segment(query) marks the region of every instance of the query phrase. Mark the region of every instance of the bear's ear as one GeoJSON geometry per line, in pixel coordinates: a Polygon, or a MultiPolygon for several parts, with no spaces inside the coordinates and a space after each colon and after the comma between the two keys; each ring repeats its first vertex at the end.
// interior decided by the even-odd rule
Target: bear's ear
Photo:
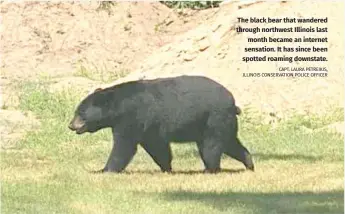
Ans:
{"type": "Polygon", "coordinates": [[[95,89],[91,89],[88,93],[88,95],[90,95],[96,92],[102,91],[104,89],[102,88],[97,88],[95,89]]]}

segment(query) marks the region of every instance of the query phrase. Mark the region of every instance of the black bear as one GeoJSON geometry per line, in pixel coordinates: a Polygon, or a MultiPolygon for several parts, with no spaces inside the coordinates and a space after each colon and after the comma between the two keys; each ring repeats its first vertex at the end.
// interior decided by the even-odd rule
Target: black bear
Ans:
{"type": "Polygon", "coordinates": [[[107,127],[112,128],[114,142],[113,147],[105,167],[97,172],[122,172],[136,153],[138,143],[150,155],[163,172],[170,172],[172,157],[170,146],[170,142],[196,142],[199,152],[205,167],[205,172],[213,173],[220,171],[220,161],[223,153],[243,163],[247,169],[254,171],[254,166],[251,155],[241,143],[237,136],[238,128],[237,114],[241,111],[236,105],[232,94],[224,87],[218,83],[206,77],[198,76],[184,76],[133,81],[120,84],[104,89],[97,89],[83,100],[76,109],[74,117],[68,127],[79,135],[86,132],[92,133],[107,127]]]}

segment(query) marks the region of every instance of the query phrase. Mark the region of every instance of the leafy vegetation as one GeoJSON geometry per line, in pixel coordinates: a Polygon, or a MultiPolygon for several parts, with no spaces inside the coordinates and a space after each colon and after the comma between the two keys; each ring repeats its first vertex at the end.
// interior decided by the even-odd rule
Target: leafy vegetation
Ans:
{"type": "Polygon", "coordinates": [[[111,10],[113,6],[116,6],[117,2],[115,1],[101,1],[97,9],[97,11],[105,11],[109,14],[107,15],[112,15],[112,10],[111,10]]]}
{"type": "Polygon", "coordinates": [[[94,64],[86,60],[82,61],[82,60],[78,62],[78,68],[74,75],[77,76],[88,78],[88,79],[93,80],[104,82],[110,82],[122,77],[126,76],[129,72],[129,71],[124,69],[120,69],[116,70],[110,69],[104,64],[103,66],[97,66],[94,64]]]}
{"type": "Polygon", "coordinates": [[[218,5],[223,1],[159,1],[162,3],[166,5],[171,8],[180,9],[188,8],[193,9],[206,9],[216,7],[220,6],[218,5]]]}

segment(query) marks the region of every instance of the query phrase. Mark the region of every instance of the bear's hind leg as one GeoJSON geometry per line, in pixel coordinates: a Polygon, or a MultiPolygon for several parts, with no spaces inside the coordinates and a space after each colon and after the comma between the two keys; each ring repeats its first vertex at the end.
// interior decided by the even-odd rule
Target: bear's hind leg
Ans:
{"type": "Polygon", "coordinates": [[[172,169],[171,164],[172,158],[171,149],[169,143],[161,140],[155,139],[146,139],[141,145],[144,149],[151,157],[154,161],[160,168],[162,172],[171,172],[172,169]]]}
{"type": "Polygon", "coordinates": [[[201,142],[197,142],[199,153],[203,161],[205,168],[205,172],[208,173],[216,173],[220,171],[221,170],[220,165],[220,163],[222,152],[221,144],[215,139],[211,138],[206,138],[201,142]]]}
{"type": "Polygon", "coordinates": [[[225,144],[225,151],[224,153],[233,158],[243,163],[247,169],[254,171],[254,166],[253,162],[252,157],[248,150],[243,146],[238,138],[236,138],[234,142],[228,142],[226,146],[225,144]]]}
{"type": "Polygon", "coordinates": [[[197,143],[200,155],[203,160],[205,167],[205,172],[214,173],[221,171],[220,164],[221,160],[221,156],[223,152],[223,142],[226,141],[228,136],[223,133],[226,133],[229,126],[228,124],[232,120],[226,120],[228,116],[227,117],[228,111],[215,111],[210,114],[207,120],[206,127],[205,125],[204,131],[201,136],[202,136],[202,140],[198,140],[197,143]]]}

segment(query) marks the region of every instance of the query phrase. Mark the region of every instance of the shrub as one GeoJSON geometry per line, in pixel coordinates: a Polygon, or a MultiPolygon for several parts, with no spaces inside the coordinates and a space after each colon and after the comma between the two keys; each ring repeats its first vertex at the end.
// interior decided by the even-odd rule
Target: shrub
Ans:
{"type": "Polygon", "coordinates": [[[220,6],[218,5],[223,1],[159,1],[164,4],[170,8],[181,9],[187,8],[194,9],[206,9],[216,7],[220,6]]]}

